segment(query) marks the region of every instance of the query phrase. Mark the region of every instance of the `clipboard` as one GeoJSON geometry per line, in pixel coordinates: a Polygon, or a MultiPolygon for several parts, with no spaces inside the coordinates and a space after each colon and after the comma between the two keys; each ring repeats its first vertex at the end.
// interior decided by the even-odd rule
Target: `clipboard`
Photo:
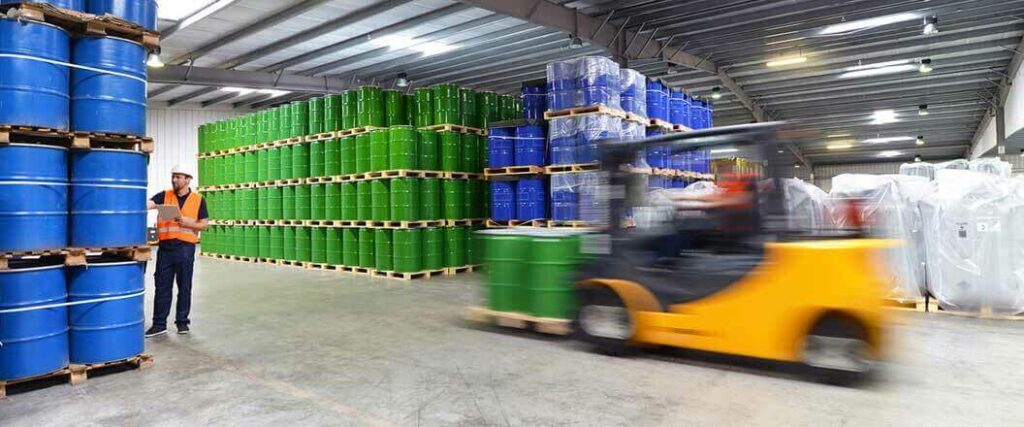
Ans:
{"type": "Polygon", "coordinates": [[[157,221],[162,222],[171,221],[181,217],[181,213],[180,208],[176,205],[157,205],[156,208],[158,212],[158,217],[157,221]]]}

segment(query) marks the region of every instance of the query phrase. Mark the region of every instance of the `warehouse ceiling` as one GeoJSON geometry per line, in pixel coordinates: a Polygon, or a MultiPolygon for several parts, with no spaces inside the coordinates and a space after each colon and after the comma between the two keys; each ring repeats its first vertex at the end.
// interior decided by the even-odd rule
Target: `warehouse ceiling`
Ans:
{"type": "Polygon", "coordinates": [[[985,114],[995,102],[1024,36],[1024,0],[785,0],[596,0],[552,2],[580,13],[566,26],[534,0],[385,0],[304,0],[284,6],[276,0],[222,0],[197,6],[198,16],[160,23],[166,35],[161,56],[172,67],[152,73],[156,82],[150,86],[150,99],[174,105],[199,102],[205,107],[257,108],[368,83],[393,86],[399,73],[406,73],[413,87],[448,81],[477,89],[516,92],[522,81],[543,78],[546,62],[585,55],[616,53],[629,66],[700,96],[708,96],[718,87],[722,96],[716,103],[716,125],[764,120],[787,120],[801,137],[793,152],[812,164],[855,163],[884,160],[908,160],[918,154],[928,161],[964,156],[985,114]],[[584,20],[599,24],[591,34],[577,34],[584,42],[571,48],[569,28],[581,29],[584,20]],[[933,16],[937,32],[925,34],[924,27],[933,16]],[[920,72],[921,60],[931,60],[931,72],[920,72]],[[251,90],[293,88],[289,93],[251,90]],[[918,115],[922,105],[927,105],[927,115],[918,115]]]}

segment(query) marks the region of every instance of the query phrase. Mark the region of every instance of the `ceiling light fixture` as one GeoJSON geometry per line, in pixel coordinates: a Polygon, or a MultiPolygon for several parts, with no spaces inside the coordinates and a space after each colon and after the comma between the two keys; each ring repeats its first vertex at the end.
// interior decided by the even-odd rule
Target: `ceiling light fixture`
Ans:
{"type": "Polygon", "coordinates": [[[923,35],[931,35],[939,33],[938,24],[938,20],[937,16],[932,16],[925,19],[923,29],[923,35]]]}
{"type": "Polygon", "coordinates": [[[843,71],[857,71],[870,69],[887,67],[892,66],[906,64],[910,63],[912,61],[909,59],[904,59],[902,60],[897,60],[868,64],[861,64],[854,66],[846,67],[843,71]]]}
{"type": "Polygon", "coordinates": [[[712,88],[710,97],[714,100],[720,100],[722,96],[721,92],[721,88],[716,86],[712,88]]]}
{"type": "Polygon", "coordinates": [[[899,137],[880,137],[863,140],[862,143],[867,144],[883,144],[895,142],[901,142],[914,140],[914,138],[907,136],[901,136],[899,137]]]}
{"type": "Polygon", "coordinates": [[[570,41],[568,47],[568,49],[572,50],[581,49],[584,47],[582,39],[576,36],[571,36],[570,34],[570,41]]]}
{"type": "Polygon", "coordinates": [[[929,115],[928,105],[926,104],[921,104],[920,106],[919,104],[918,115],[921,116],[925,116],[929,115]]]}
{"type": "Polygon", "coordinates": [[[407,87],[409,86],[409,82],[407,78],[408,77],[406,73],[402,72],[403,73],[398,73],[396,84],[397,87],[407,87]]]}
{"type": "Polygon", "coordinates": [[[917,136],[916,141],[916,145],[921,146],[921,145],[925,145],[925,140],[924,136],[917,136]]]}
{"type": "Polygon", "coordinates": [[[717,154],[734,153],[740,151],[736,148],[725,148],[721,149],[714,149],[709,151],[710,154],[717,154]]]}
{"type": "Polygon", "coordinates": [[[878,154],[878,157],[887,158],[891,158],[899,156],[903,154],[901,151],[891,150],[886,150],[888,151],[883,151],[878,154]]]}
{"type": "Polygon", "coordinates": [[[890,110],[881,110],[875,111],[871,117],[872,121],[871,124],[876,125],[881,125],[894,123],[898,122],[897,115],[895,110],[888,109],[890,110]]]}
{"type": "Polygon", "coordinates": [[[794,168],[797,169],[801,168],[801,165],[799,164],[794,164],[794,168]]]}
{"type": "Polygon", "coordinates": [[[827,135],[827,138],[844,138],[852,136],[852,134],[848,133],[841,133],[837,134],[833,134],[827,135]]]}
{"type": "Polygon", "coordinates": [[[897,65],[875,68],[864,69],[843,73],[838,77],[841,79],[869,77],[907,72],[912,71],[919,68],[911,64],[905,64],[903,65],[897,65]]]}
{"type": "Polygon", "coordinates": [[[798,64],[806,62],[807,58],[801,55],[802,56],[791,57],[767,62],[765,66],[772,67],[779,67],[798,64]]]}
{"type": "Polygon", "coordinates": [[[853,145],[848,143],[838,143],[836,144],[830,144],[825,147],[829,150],[843,150],[848,149],[853,147],[853,145]]]}
{"type": "Polygon", "coordinates": [[[914,162],[922,162],[923,159],[922,158],[920,155],[916,155],[914,158],[914,162]]]}
{"type": "Polygon", "coordinates": [[[889,15],[879,17],[853,21],[832,25],[825,27],[819,34],[825,35],[842,34],[865,29],[873,28],[890,24],[915,20],[919,19],[921,15],[914,13],[901,13],[897,14],[889,15]]]}
{"type": "Polygon", "coordinates": [[[149,54],[146,64],[148,68],[164,68],[165,64],[160,57],[158,52],[154,52],[149,54]]]}
{"type": "Polygon", "coordinates": [[[930,73],[933,69],[932,64],[932,60],[929,58],[925,58],[920,61],[920,64],[919,69],[920,73],[930,73]]]}

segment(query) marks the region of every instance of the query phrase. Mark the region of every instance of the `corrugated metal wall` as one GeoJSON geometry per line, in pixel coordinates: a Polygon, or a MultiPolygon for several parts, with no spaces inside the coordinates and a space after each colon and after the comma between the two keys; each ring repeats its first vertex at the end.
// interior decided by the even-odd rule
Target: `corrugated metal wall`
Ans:
{"type": "Polygon", "coordinates": [[[814,184],[827,192],[831,190],[831,182],[833,177],[838,175],[845,174],[898,174],[900,165],[904,162],[885,162],[883,163],[851,164],[833,165],[823,165],[814,167],[814,184]]]}

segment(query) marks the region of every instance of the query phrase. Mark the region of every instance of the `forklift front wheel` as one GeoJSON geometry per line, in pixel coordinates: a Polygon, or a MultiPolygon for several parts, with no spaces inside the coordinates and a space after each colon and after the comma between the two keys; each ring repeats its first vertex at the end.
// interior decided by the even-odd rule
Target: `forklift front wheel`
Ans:
{"type": "Polygon", "coordinates": [[[602,286],[583,288],[579,292],[580,304],[575,321],[575,329],[578,339],[591,345],[597,351],[608,355],[623,356],[633,353],[636,349],[630,342],[635,332],[634,326],[628,310],[622,300],[612,289],[602,286]]]}
{"type": "Polygon", "coordinates": [[[805,339],[803,349],[803,362],[810,370],[811,375],[818,381],[838,385],[854,385],[869,378],[875,367],[869,355],[870,349],[864,330],[855,320],[841,316],[827,316],[818,322],[805,339]]]}

